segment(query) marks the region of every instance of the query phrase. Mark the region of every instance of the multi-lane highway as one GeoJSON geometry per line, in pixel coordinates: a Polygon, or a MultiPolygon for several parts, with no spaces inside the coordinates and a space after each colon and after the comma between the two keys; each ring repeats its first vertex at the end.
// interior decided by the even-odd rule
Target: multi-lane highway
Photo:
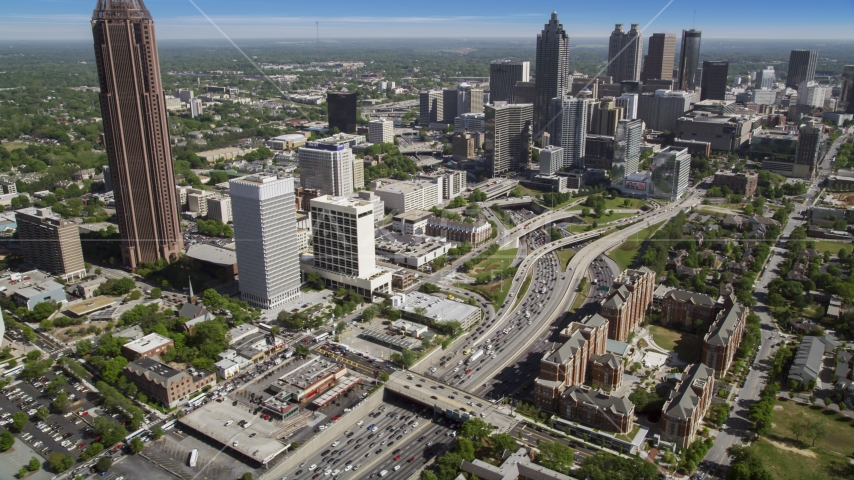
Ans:
{"type": "Polygon", "coordinates": [[[440,454],[448,448],[455,433],[451,427],[459,427],[446,419],[438,418],[434,421],[431,409],[419,409],[405,401],[396,399],[386,399],[385,404],[354,423],[349,430],[331,440],[326,447],[316,452],[297,467],[286,473],[287,479],[314,479],[325,477],[342,479],[375,478],[383,471],[393,473],[392,478],[408,478],[424,466],[430,457],[440,454]]]}

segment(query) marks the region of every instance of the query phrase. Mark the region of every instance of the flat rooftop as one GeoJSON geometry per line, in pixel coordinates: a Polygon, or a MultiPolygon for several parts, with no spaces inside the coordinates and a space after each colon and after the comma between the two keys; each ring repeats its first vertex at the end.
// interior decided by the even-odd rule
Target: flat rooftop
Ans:
{"type": "Polygon", "coordinates": [[[335,362],[330,361],[326,357],[317,356],[313,360],[306,363],[280,377],[279,380],[304,390],[318,381],[340,370],[343,366],[335,362]]]}
{"type": "Polygon", "coordinates": [[[219,265],[225,265],[230,266],[237,263],[236,252],[233,248],[229,249],[206,244],[192,244],[186,252],[186,256],[204,262],[219,265]]]}
{"type": "Polygon", "coordinates": [[[84,316],[116,304],[116,300],[113,298],[102,296],[98,296],[80,301],[68,306],[65,310],[78,317],[84,316]]]}
{"type": "Polygon", "coordinates": [[[426,308],[425,316],[439,322],[464,319],[480,309],[471,305],[452,300],[418,292],[414,292],[405,295],[405,300],[397,308],[412,313],[419,307],[426,308]]]}
{"type": "Polygon", "coordinates": [[[431,182],[423,181],[417,181],[413,182],[407,181],[402,181],[383,186],[374,192],[385,192],[406,194],[418,191],[435,184],[431,182]]]}
{"type": "Polygon", "coordinates": [[[124,344],[123,347],[138,353],[148,351],[170,343],[173,340],[156,333],[152,333],[137,340],[124,344]]]}
{"type": "Polygon", "coordinates": [[[235,451],[260,463],[267,463],[287,448],[287,444],[283,443],[274,436],[281,428],[277,423],[263,420],[258,415],[254,415],[243,406],[233,407],[231,402],[227,400],[222,402],[212,401],[180,419],[180,423],[202,434],[235,451]],[[250,427],[244,428],[238,424],[242,419],[250,423],[250,427]],[[234,421],[230,426],[224,426],[229,420],[234,421]],[[236,447],[233,442],[238,442],[236,447]]]}

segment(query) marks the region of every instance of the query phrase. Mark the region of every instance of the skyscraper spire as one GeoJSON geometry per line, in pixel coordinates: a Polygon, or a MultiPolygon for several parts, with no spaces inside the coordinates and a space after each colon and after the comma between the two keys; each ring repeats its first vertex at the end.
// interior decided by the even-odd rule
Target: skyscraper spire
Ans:
{"type": "Polygon", "coordinates": [[[544,27],[542,33],[538,35],[537,41],[535,83],[536,87],[536,95],[534,109],[534,125],[535,135],[539,134],[546,126],[549,121],[549,106],[553,98],[563,96],[568,88],[569,65],[568,61],[569,45],[569,36],[558,21],[557,12],[552,12],[550,20],[544,27]]]}
{"type": "Polygon", "coordinates": [[[176,258],[182,247],[171,152],[166,107],[159,66],[154,23],[142,0],[98,0],[91,21],[100,87],[100,101],[104,130],[103,142],[107,151],[120,233],[123,264],[131,270],[143,262],[154,262],[162,258],[172,260],[176,258]]]}

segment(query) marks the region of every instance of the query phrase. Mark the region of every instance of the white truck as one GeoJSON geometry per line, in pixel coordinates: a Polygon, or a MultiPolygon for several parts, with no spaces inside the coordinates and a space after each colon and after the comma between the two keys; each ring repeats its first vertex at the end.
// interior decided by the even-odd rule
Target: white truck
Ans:
{"type": "Polygon", "coordinates": [[[485,353],[483,349],[480,349],[473,353],[472,353],[467,362],[468,364],[472,364],[485,353]]]}

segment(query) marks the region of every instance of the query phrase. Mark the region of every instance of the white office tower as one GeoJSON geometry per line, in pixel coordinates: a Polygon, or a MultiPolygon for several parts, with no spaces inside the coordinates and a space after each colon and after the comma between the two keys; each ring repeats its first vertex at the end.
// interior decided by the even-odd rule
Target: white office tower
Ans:
{"type": "Polygon", "coordinates": [[[563,148],[556,146],[550,145],[540,149],[540,160],[539,171],[540,175],[551,175],[562,168],[563,160],[563,148]]]}
{"type": "Polygon", "coordinates": [[[756,88],[765,89],[769,89],[773,88],[776,80],[775,75],[775,70],[773,66],[767,66],[762,70],[758,70],[756,73],[755,84],[756,88]]]}
{"type": "Polygon", "coordinates": [[[676,202],[687,190],[689,181],[691,157],[686,148],[671,147],[659,151],[653,158],[652,165],[652,197],[661,198],[676,202]]]}
{"type": "Polygon", "coordinates": [[[341,144],[331,144],[316,142],[308,142],[298,150],[298,158],[300,173],[300,186],[306,189],[318,189],[322,194],[338,196],[348,195],[353,192],[353,156],[352,151],[348,146],[341,144]]]}
{"type": "Polygon", "coordinates": [[[311,200],[310,212],[312,225],[313,245],[313,255],[309,261],[303,260],[303,271],[307,273],[315,272],[322,276],[330,289],[347,288],[353,290],[369,299],[376,293],[391,293],[391,272],[380,269],[376,266],[375,251],[374,206],[372,202],[353,198],[324,195],[311,200]]]}
{"type": "Polygon", "coordinates": [[[552,99],[552,124],[550,130],[552,143],[563,148],[563,163],[560,168],[583,168],[583,163],[585,152],[586,135],[588,130],[588,112],[592,104],[591,99],[569,96],[552,99]]]}
{"type": "Polygon", "coordinates": [[[369,131],[369,141],[372,143],[394,143],[394,134],[393,121],[386,119],[375,119],[370,121],[368,125],[369,131]]]}
{"type": "Polygon", "coordinates": [[[629,120],[633,120],[637,118],[638,100],[640,95],[636,94],[625,93],[618,97],[617,97],[615,102],[617,107],[623,108],[623,118],[629,120]]]}
{"type": "Polygon", "coordinates": [[[237,262],[241,269],[239,280],[241,299],[254,306],[265,309],[276,308],[299,297],[301,283],[299,266],[294,187],[294,178],[278,178],[274,175],[257,174],[231,180],[229,184],[233,215],[237,262]]]}
{"type": "Polygon", "coordinates": [[[821,86],[815,81],[804,81],[800,83],[798,90],[797,101],[797,105],[804,105],[812,107],[823,107],[825,99],[825,88],[821,86]]]}
{"type": "Polygon", "coordinates": [[[640,148],[642,143],[644,126],[643,121],[638,119],[632,120],[627,120],[623,119],[618,123],[614,139],[614,155],[612,163],[611,176],[611,181],[612,185],[621,185],[626,177],[637,172],[639,168],[640,148]]]}

